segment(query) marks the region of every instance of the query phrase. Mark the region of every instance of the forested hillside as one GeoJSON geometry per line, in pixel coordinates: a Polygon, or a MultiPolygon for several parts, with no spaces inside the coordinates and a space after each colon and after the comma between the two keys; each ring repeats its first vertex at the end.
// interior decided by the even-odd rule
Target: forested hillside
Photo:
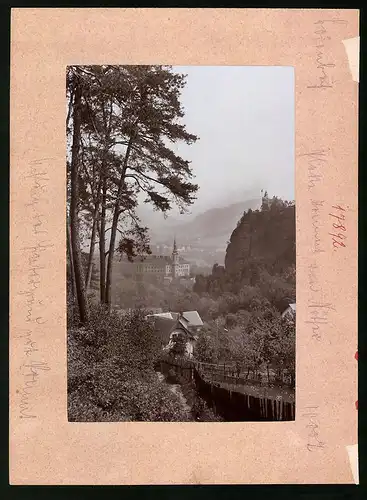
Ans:
{"type": "Polygon", "coordinates": [[[237,226],[232,233],[226,254],[225,263],[226,271],[232,274],[241,273],[241,276],[247,276],[250,283],[256,281],[257,276],[252,273],[253,264],[272,273],[282,273],[295,264],[295,206],[275,198],[267,205],[263,205],[261,211],[255,211],[249,210],[244,213],[237,226]]]}
{"type": "Polygon", "coordinates": [[[252,297],[261,300],[265,298],[281,312],[290,302],[295,300],[295,264],[296,256],[295,233],[295,207],[293,203],[283,201],[275,197],[270,200],[265,195],[261,209],[256,211],[249,210],[243,214],[232,234],[227,249],[225,261],[225,266],[214,265],[211,276],[197,276],[194,291],[200,294],[208,293],[211,297],[219,299],[224,293],[228,296],[233,294],[232,300],[239,305],[234,309],[240,309],[242,297],[244,309],[247,303],[244,297],[252,297]]]}
{"type": "Polygon", "coordinates": [[[265,192],[261,209],[257,211],[249,210],[243,214],[232,234],[226,252],[225,266],[214,265],[211,276],[197,276],[194,291],[198,299],[199,309],[204,303],[211,304],[206,312],[208,319],[207,324],[197,344],[196,355],[199,360],[211,362],[236,360],[242,368],[255,373],[262,370],[274,370],[280,380],[287,376],[294,387],[295,380],[295,317],[282,317],[282,313],[296,298],[295,203],[285,202],[275,197],[269,200],[265,192]]]}

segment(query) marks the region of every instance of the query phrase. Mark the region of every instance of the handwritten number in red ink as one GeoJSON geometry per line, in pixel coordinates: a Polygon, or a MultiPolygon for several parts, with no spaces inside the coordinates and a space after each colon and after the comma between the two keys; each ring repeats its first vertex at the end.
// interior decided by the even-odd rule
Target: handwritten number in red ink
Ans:
{"type": "Polygon", "coordinates": [[[329,216],[331,216],[333,221],[332,227],[339,232],[335,233],[329,233],[330,236],[332,236],[332,244],[334,249],[343,247],[347,247],[343,240],[347,239],[344,233],[347,229],[343,222],[345,221],[345,213],[344,215],[345,210],[342,206],[338,205],[333,205],[332,207],[336,213],[329,213],[329,216]]]}
{"type": "Polygon", "coordinates": [[[347,247],[346,246],[343,241],[340,240],[345,239],[345,237],[343,234],[337,233],[339,234],[329,233],[329,235],[333,236],[332,240],[333,246],[334,248],[345,247],[347,247]]]}

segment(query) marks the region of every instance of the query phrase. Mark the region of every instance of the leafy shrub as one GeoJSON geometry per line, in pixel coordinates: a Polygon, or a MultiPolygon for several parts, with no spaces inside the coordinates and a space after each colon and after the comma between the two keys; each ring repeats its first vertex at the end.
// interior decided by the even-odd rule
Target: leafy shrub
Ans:
{"type": "Polygon", "coordinates": [[[109,314],[104,308],[95,308],[92,312],[88,328],[68,328],[68,413],[70,421],[187,421],[187,415],[180,399],[170,391],[166,384],[159,381],[154,370],[154,364],[160,351],[158,342],[152,327],[144,318],[143,312],[138,310],[121,317],[115,313],[109,314]]]}

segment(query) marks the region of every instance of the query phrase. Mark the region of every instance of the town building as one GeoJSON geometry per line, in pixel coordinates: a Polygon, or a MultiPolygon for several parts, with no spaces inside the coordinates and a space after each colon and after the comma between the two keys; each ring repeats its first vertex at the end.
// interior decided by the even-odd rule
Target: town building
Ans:
{"type": "Polygon", "coordinates": [[[181,257],[180,257],[177,249],[176,238],[174,238],[173,250],[171,256],[161,255],[152,255],[144,257],[143,259],[136,263],[136,272],[137,276],[156,276],[157,278],[168,279],[173,279],[181,277],[186,277],[190,275],[190,263],[181,257]]]}
{"type": "Polygon", "coordinates": [[[188,357],[192,358],[196,341],[201,328],[203,326],[203,322],[197,311],[187,311],[182,313],[172,312],[161,313],[148,315],[146,319],[153,321],[155,329],[161,340],[163,350],[168,351],[172,348],[174,343],[178,337],[182,338],[185,344],[185,352],[188,357]]]}

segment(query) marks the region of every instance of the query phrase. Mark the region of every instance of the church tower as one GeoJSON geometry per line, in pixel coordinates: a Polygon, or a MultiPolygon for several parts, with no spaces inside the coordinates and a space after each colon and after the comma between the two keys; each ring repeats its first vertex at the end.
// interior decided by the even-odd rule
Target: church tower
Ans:
{"type": "Polygon", "coordinates": [[[172,274],[173,278],[176,278],[179,274],[178,275],[179,269],[179,257],[177,249],[176,238],[175,236],[174,239],[173,249],[172,256],[172,274]]]}

